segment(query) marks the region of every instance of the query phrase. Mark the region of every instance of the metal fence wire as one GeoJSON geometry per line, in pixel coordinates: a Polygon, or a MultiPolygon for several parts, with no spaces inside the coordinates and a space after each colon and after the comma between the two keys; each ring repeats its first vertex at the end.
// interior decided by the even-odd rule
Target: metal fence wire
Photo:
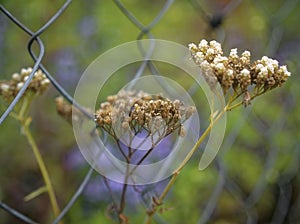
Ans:
{"type": "MultiPolygon", "coordinates": [[[[296,140],[287,147],[292,148],[292,158],[289,163],[284,169],[279,171],[277,167],[283,150],[274,139],[274,136],[278,136],[288,128],[298,132],[293,121],[279,118],[287,118],[291,112],[296,110],[298,97],[292,92],[284,92],[281,100],[282,104],[275,120],[267,124],[255,113],[250,109],[242,112],[236,122],[230,129],[222,146],[221,150],[212,167],[217,173],[215,186],[209,192],[210,196],[203,207],[194,209],[200,210],[198,223],[211,223],[216,216],[222,217],[221,206],[219,202],[222,197],[230,197],[235,200],[241,214],[235,215],[246,217],[245,222],[250,223],[300,223],[299,211],[300,207],[299,186],[299,142],[296,140]],[[244,126],[252,127],[258,136],[262,136],[264,143],[269,146],[257,154],[262,155],[263,169],[255,183],[251,188],[242,186],[224,160],[234,144],[243,145],[239,139],[244,126]],[[276,196],[272,202],[274,208],[271,217],[265,217],[257,211],[262,197],[267,189],[272,189],[276,196]],[[275,182],[270,185],[270,176],[275,173],[278,177],[275,182]]],[[[284,36],[286,21],[299,7],[299,1],[295,0],[279,1],[281,5],[274,11],[266,7],[265,2],[256,0],[250,1],[235,0],[227,1],[207,1],[193,0],[185,1],[165,0],[159,11],[150,23],[144,25],[127,7],[128,2],[124,1],[114,0],[115,10],[122,12],[126,19],[132,23],[138,31],[135,39],[155,38],[154,32],[156,27],[164,23],[164,16],[173,13],[173,6],[177,4],[186,4],[188,8],[192,9],[202,24],[206,24],[203,35],[210,36],[222,41],[228,34],[228,30],[224,25],[239,7],[246,7],[250,4],[253,8],[268,18],[268,34],[265,51],[269,56],[277,55],[282,42],[286,41],[284,36]],[[209,5],[218,3],[223,6],[209,9],[209,5]]],[[[4,2],[0,7],[1,12],[0,21],[3,26],[0,30],[5,30],[3,20],[7,26],[16,26],[29,36],[27,50],[34,63],[33,68],[28,78],[16,96],[1,116],[0,122],[1,126],[19,101],[29,85],[37,70],[41,69],[58,92],[69,102],[84,112],[80,105],[76,103],[68,92],[45,67],[51,66],[42,63],[44,57],[47,52],[44,46],[43,38],[50,31],[50,27],[58,20],[63,20],[63,16],[73,4],[71,0],[67,0],[47,22],[35,32],[31,30],[18,19],[18,15],[7,10],[4,2]],[[38,47],[38,55],[34,49],[35,43],[38,47]]],[[[94,170],[90,168],[86,173],[83,179],[70,199],[64,206],[61,212],[51,223],[59,223],[71,210],[90,181],[94,170]]],[[[30,217],[8,204],[0,198],[0,218],[6,212],[15,217],[24,223],[38,223],[34,217],[30,217]]],[[[147,67],[154,73],[160,73],[150,62],[143,62],[136,76],[147,67]]],[[[6,174],[4,168],[10,164],[1,164],[2,173],[6,174]]],[[[294,63],[295,70],[299,69],[299,63],[294,63]]],[[[156,223],[166,223],[157,218],[156,223]]],[[[26,3],[20,11],[26,11],[26,3]]],[[[134,1],[142,5],[142,1],[134,1]]],[[[85,113],[92,119],[92,115],[85,113]]],[[[93,0],[88,4],[94,4],[93,0]]],[[[156,0],[152,4],[158,4],[156,0]]],[[[189,15],[189,12],[182,12],[189,15]]],[[[17,2],[15,7],[19,7],[17,2]]],[[[4,136],[5,132],[0,134],[4,136]]],[[[141,10],[149,10],[145,8],[141,10]]]]}

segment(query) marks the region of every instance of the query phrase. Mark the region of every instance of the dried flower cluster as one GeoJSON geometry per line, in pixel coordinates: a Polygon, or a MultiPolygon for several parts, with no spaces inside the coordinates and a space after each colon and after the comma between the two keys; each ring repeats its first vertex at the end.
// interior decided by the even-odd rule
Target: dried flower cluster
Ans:
{"type": "Polygon", "coordinates": [[[60,96],[55,99],[57,113],[63,117],[68,121],[71,122],[72,118],[72,114],[73,106],[66,101],[65,100],[62,96],[60,96]]]}
{"type": "Polygon", "coordinates": [[[201,40],[198,46],[193,43],[189,45],[189,49],[194,60],[200,67],[206,79],[212,88],[217,82],[219,82],[225,93],[232,87],[235,92],[242,93],[247,92],[247,88],[253,84],[258,92],[264,92],[266,91],[282,85],[287,79],[291,75],[286,66],[279,66],[279,62],[265,56],[251,64],[249,51],[245,51],[239,56],[236,49],[231,49],[230,53],[228,57],[224,56],[222,51],[221,44],[214,40],[208,43],[206,40],[201,40]]]}
{"type": "MultiPolygon", "coordinates": [[[[67,101],[66,101],[64,97],[60,96],[55,99],[57,113],[65,119],[70,123],[72,123],[72,120],[81,121],[82,121],[87,118],[80,110],[71,104],[67,101]]],[[[90,109],[84,108],[84,110],[88,113],[92,115],[93,114],[90,109]]]]}
{"type": "MultiPolygon", "coordinates": [[[[32,68],[26,68],[28,69],[23,68],[20,73],[21,74],[17,73],[12,74],[12,76],[11,80],[5,81],[0,81],[0,95],[2,95],[5,100],[9,101],[14,98],[23,86],[25,82],[28,78],[31,72],[32,72],[32,68]]],[[[45,91],[48,87],[50,83],[49,79],[46,78],[45,74],[43,74],[41,70],[37,70],[39,71],[35,72],[34,76],[29,85],[27,89],[27,91],[31,91],[34,93],[41,93],[45,91]]]]}
{"type": "Polygon", "coordinates": [[[100,108],[95,114],[95,120],[105,131],[114,136],[116,132],[121,130],[123,132],[129,130],[133,131],[135,135],[144,130],[146,130],[150,135],[159,132],[162,137],[167,136],[179,127],[180,135],[184,137],[184,130],[182,127],[183,122],[189,118],[195,111],[195,106],[185,107],[181,101],[177,100],[172,101],[159,95],[151,95],[143,92],[127,91],[120,91],[117,95],[107,96],[107,102],[101,103],[100,108]]]}

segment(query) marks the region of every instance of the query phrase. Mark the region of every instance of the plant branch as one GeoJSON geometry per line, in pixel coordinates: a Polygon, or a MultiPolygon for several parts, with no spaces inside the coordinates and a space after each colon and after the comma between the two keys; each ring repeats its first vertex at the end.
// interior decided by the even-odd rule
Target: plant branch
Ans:
{"type": "Polygon", "coordinates": [[[213,126],[228,110],[229,106],[232,101],[230,100],[228,103],[220,113],[213,120],[213,115],[209,125],[202,135],[200,137],[189,153],[187,155],[176,170],[173,172],[173,176],[172,177],[163,191],[159,197],[156,201],[157,202],[152,205],[153,206],[151,210],[147,212],[146,224],[151,224],[152,220],[152,218],[156,212],[158,206],[159,207],[160,206],[170,190],[181,171],[201,144],[208,135],[210,132],[213,126]]]}
{"type": "Polygon", "coordinates": [[[37,162],[43,178],[45,183],[50,200],[51,205],[55,216],[58,216],[60,212],[56,198],[52,184],[46,167],[44,161],[42,157],[35,141],[30,131],[29,126],[30,122],[28,122],[29,117],[23,122],[23,130],[24,134],[26,137],[28,142],[31,147],[37,162]]]}

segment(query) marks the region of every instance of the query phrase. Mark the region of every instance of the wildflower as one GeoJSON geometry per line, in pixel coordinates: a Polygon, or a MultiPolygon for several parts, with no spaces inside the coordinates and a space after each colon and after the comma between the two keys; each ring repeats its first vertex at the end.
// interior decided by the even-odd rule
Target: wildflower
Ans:
{"type": "Polygon", "coordinates": [[[12,76],[12,80],[18,81],[17,82],[21,80],[21,76],[17,73],[14,73],[12,76]]]}
{"type": "Polygon", "coordinates": [[[241,72],[236,75],[237,82],[239,83],[240,87],[242,90],[247,89],[247,87],[251,84],[251,80],[250,71],[248,69],[244,68],[241,72]]]}
{"type": "Polygon", "coordinates": [[[59,114],[65,118],[66,120],[71,121],[72,117],[72,105],[71,105],[65,101],[65,99],[61,96],[60,96],[55,99],[56,107],[56,109],[58,113],[59,114]]]}
{"type": "Polygon", "coordinates": [[[10,86],[9,85],[5,83],[1,83],[0,88],[0,90],[4,93],[9,91],[10,90],[10,86]]]}
{"type": "MultiPolygon", "coordinates": [[[[70,103],[66,101],[64,97],[60,96],[55,99],[57,113],[64,118],[70,123],[72,123],[72,119],[78,121],[82,121],[84,117],[82,112],[78,109],[70,104],[70,103]]],[[[86,112],[90,113],[92,112],[88,109],[86,109],[86,112]]]]}
{"type": "Polygon", "coordinates": [[[205,40],[201,40],[198,46],[195,44],[189,44],[189,49],[194,61],[200,68],[209,86],[213,89],[218,82],[221,86],[225,94],[231,88],[239,95],[245,94],[248,102],[244,105],[249,105],[251,97],[249,91],[249,86],[254,86],[255,94],[258,95],[279,86],[283,84],[291,74],[285,65],[279,66],[278,61],[264,56],[259,60],[253,62],[252,65],[250,59],[251,55],[250,51],[244,51],[240,57],[236,48],[231,49],[228,57],[224,56],[222,49],[220,44],[214,40],[209,42],[205,40]]]}
{"type": "MultiPolygon", "coordinates": [[[[28,67],[29,68],[22,68],[20,73],[16,73],[12,74],[11,80],[0,81],[0,95],[7,101],[9,101],[13,99],[24,85],[29,76],[32,71],[32,68],[28,67]]],[[[46,78],[45,74],[43,74],[41,70],[39,70],[35,72],[34,76],[29,85],[25,93],[29,93],[30,92],[34,93],[39,94],[43,92],[49,87],[50,83],[49,79],[46,78]]]]}
{"type": "Polygon", "coordinates": [[[117,94],[112,96],[108,96],[106,102],[100,104],[100,108],[95,112],[95,120],[97,124],[112,136],[117,137],[115,133],[126,133],[129,129],[135,135],[145,130],[150,136],[159,133],[161,139],[162,138],[170,134],[177,129],[181,127],[185,120],[189,118],[195,111],[195,107],[185,107],[182,101],[176,100],[173,101],[160,95],[151,95],[141,91],[137,92],[133,91],[126,91],[122,90],[117,94]]]}

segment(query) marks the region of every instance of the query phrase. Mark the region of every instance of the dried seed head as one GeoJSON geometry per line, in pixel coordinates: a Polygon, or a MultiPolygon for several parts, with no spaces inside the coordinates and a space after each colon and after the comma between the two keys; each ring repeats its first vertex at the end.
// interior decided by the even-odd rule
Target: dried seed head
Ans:
{"type": "Polygon", "coordinates": [[[160,133],[161,137],[164,137],[180,127],[184,121],[190,117],[195,111],[195,109],[191,107],[186,108],[180,100],[172,100],[163,97],[159,94],[153,95],[148,94],[141,91],[137,92],[131,91],[120,91],[118,94],[107,97],[107,102],[101,103],[99,108],[95,114],[95,120],[99,126],[113,136],[117,133],[123,133],[129,128],[135,132],[139,132],[141,130],[145,130],[152,134],[156,132],[160,133]],[[183,120],[181,114],[188,114],[183,120]]]}
{"type": "MultiPolygon", "coordinates": [[[[83,119],[84,116],[83,116],[82,112],[78,110],[78,109],[74,107],[61,96],[60,96],[55,99],[57,113],[64,118],[70,123],[72,122],[72,117],[73,115],[73,120],[78,120],[83,119]]],[[[85,110],[88,112],[90,112],[90,110],[85,110]]]]}

